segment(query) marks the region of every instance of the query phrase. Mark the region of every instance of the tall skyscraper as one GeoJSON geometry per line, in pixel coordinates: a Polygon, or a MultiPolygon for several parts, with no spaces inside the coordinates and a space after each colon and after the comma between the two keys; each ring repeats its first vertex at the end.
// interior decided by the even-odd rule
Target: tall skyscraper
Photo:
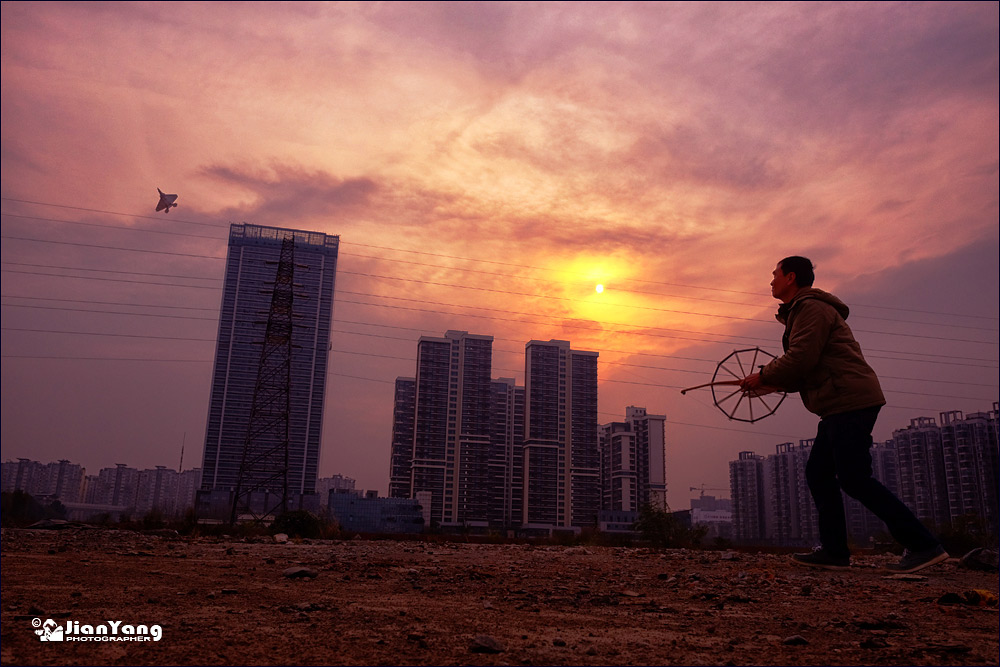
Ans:
{"type": "Polygon", "coordinates": [[[428,518],[431,523],[442,525],[488,526],[495,529],[510,528],[520,521],[520,461],[524,429],[524,389],[508,378],[490,380],[493,338],[449,330],[443,338],[423,337],[418,342],[417,378],[402,377],[396,378],[390,463],[390,497],[403,498],[429,497],[428,518]]]}
{"type": "MultiPolygon", "coordinates": [[[[420,337],[415,378],[397,378],[390,462],[390,492],[393,497],[431,497],[429,516],[432,524],[497,529],[551,530],[596,525],[600,501],[600,457],[597,433],[597,353],[572,350],[568,341],[530,342],[526,345],[526,386],[518,387],[512,378],[491,379],[492,337],[451,330],[442,338],[420,337]]],[[[662,450],[662,424],[659,435],[662,450]]]]}
{"type": "MultiPolygon", "coordinates": [[[[243,224],[231,225],[211,394],[209,405],[199,511],[217,512],[229,505],[238,484],[261,361],[263,341],[276,282],[284,239],[293,238],[290,379],[288,390],[288,432],[287,489],[291,498],[313,496],[318,472],[339,237],[322,233],[243,224]]],[[[274,478],[273,470],[256,470],[244,476],[243,484],[274,478]]],[[[258,444],[281,446],[274,433],[256,437],[276,440],[258,444]]],[[[270,495],[283,493],[281,488],[260,489],[270,495]]]]}
{"type": "Polygon", "coordinates": [[[626,408],[626,418],[624,422],[614,422],[600,426],[602,509],[634,512],[646,505],[651,505],[659,509],[666,509],[665,446],[665,415],[648,415],[645,408],[630,406],[626,408]]]}
{"type": "Polygon", "coordinates": [[[812,439],[798,441],[798,445],[790,442],[777,445],[775,454],[766,458],[764,464],[766,501],[765,505],[767,533],[766,537],[781,545],[811,545],[819,539],[818,518],[805,475],[806,466],[813,443],[812,439]]]}
{"type": "Polygon", "coordinates": [[[597,352],[573,351],[567,341],[552,340],[547,342],[531,341],[526,344],[525,373],[525,440],[524,444],[522,524],[529,526],[564,528],[596,525],[601,496],[597,412],[597,352]]]}
{"type": "Polygon", "coordinates": [[[733,535],[735,539],[750,542],[761,542],[767,538],[768,530],[766,522],[766,491],[764,458],[750,451],[739,452],[739,459],[729,463],[732,506],[733,535]]]}
{"type": "Polygon", "coordinates": [[[949,518],[953,524],[967,516],[976,515],[982,518],[987,526],[996,527],[998,514],[997,499],[998,472],[997,457],[997,417],[995,409],[992,413],[978,412],[965,415],[959,411],[941,412],[941,437],[948,496],[949,518]]]}
{"type": "MultiPolygon", "coordinates": [[[[400,427],[399,440],[393,457],[394,495],[412,497],[421,492],[431,492],[431,524],[486,524],[488,520],[491,438],[491,385],[492,337],[472,334],[462,331],[448,331],[443,338],[421,337],[418,343],[416,373],[413,399],[413,421],[409,487],[405,482],[406,451],[402,440],[408,433],[407,414],[397,414],[394,422],[400,427]]],[[[408,382],[403,378],[397,384],[397,411],[409,410],[408,382]]]]}
{"type": "Polygon", "coordinates": [[[390,454],[390,468],[389,497],[400,498],[412,498],[412,467],[416,397],[416,379],[408,377],[398,377],[395,382],[392,439],[390,454]]]}
{"type": "Polygon", "coordinates": [[[602,510],[629,512],[639,511],[638,484],[636,435],[629,427],[628,422],[612,422],[600,426],[599,442],[602,462],[601,471],[602,500],[601,505],[602,510]]]}
{"type": "Polygon", "coordinates": [[[933,417],[920,417],[911,420],[909,427],[892,431],[898,462],[900,498],[920,520],[932,522],[936,526],[946,526],[949,520],[949,510],[947,500],[947,485],[940,431],[933,417]]]}
{"type": "Polygon", "coordinates": [[[510,528],[518,524],[522,515],[523,491],[523,460],[525,397],[524,387],[518,386],[513,378],[499,378],[491,382],[491,439],[489,469],[489,498],[488,519],[491,526],[510,528]]]}

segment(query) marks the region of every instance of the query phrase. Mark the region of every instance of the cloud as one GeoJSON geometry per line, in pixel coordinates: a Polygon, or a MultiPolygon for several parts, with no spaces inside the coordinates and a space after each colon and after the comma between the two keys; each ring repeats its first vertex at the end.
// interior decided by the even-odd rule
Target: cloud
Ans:
{"type": "Polygon", "coordinates": [[[786,112],[784,118],[811,132],[863,132],[874,123],[890,123],[914,110],[931,106],[946,96],[969,96],[983,100],[997,92],[997,5],[992,3],[910,5],[905,3],[887,3],[875,5],[798,5],[788,10],[799,15],[756,65],[763,89],[781,93],[786,112]]]}
{"type": "Polygon", "coordinates": [[[279,226],[303,219],[328,218],[339,220],[349,213],[365,207],[378,192],[379,186],[374,180],[364,177],[339,179],[327,173],[282,165],[275,166],[268,170],[253,170],[221,165],[214,165],[203,168],[202,173],[227,185],[234,185],[250,193],[255,200],[248,205],[224,210],[220,213],[226,217],[263,221],[258,223],[279,226]]]}
{"type": "Polygon", "coordinates": [[[630,156],[631,165],[655,172],[662,183],[690,182],[705,186],[737,191],[777,190],[789,180],[781,168],[777,147],[761,133],[754,137],[748,130],[728,125],[720,118],[693,118],[688,123],[662,128],[654,128],[637,142],[630,156]]]}

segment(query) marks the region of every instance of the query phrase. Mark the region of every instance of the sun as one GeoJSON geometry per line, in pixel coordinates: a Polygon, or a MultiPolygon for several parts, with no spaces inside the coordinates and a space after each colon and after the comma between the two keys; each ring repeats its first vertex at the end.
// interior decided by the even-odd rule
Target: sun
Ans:
{"type": "Polygon", "coordinates": [[[604,285],[602,284],[597,284],[595,290],[598,293],[603,293],[604,289],[604,285]]]}

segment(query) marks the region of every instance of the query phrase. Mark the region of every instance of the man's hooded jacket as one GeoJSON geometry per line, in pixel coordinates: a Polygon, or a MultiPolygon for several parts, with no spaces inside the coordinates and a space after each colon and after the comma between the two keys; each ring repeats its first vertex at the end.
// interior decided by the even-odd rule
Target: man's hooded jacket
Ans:
{"type": "Polygon", "coordinates": [[[860,347],[846,322],[849,312],[848,306],[835,296],[816,288],[802,288],[790,302],[780,305],[776,318],[786,326],[782,340],[784,355],[767,364],[760,373],[762,385],[800,393],[803,403],[807,409],[823,418],[833,415],[886,404],[875,372],[865,361],[860,347]]]}

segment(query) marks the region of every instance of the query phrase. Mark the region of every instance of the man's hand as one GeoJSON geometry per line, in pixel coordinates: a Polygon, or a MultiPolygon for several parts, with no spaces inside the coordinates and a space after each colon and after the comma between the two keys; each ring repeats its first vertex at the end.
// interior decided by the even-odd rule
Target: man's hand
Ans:
{"type": "Polygon", "coordinates": [[[762,386],[759,372],[744,377],[740,382],[739,387],[745,392],[753,391],[761,388],[762,386]]]}
{"type": "Polygon", "coordinates": [[[766,386],[762,384],[760,373],[755,373],[745,377],[741,380],[739,385],[744,394],[753,397],[760,396],[779,391],[777,388],[766,386]]]}

